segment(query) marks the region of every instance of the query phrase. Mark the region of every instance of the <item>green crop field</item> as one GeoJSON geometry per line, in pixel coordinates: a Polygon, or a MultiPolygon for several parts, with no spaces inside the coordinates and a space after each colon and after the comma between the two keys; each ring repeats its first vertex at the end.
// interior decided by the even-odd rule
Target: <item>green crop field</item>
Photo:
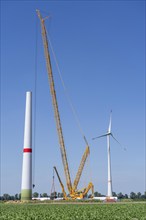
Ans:
{"type": "Polygon", "coordinates": [[[128,204],[0,204],[0,220],[103,220],[146,220],[146,203],[133,203],[128,204]]]}

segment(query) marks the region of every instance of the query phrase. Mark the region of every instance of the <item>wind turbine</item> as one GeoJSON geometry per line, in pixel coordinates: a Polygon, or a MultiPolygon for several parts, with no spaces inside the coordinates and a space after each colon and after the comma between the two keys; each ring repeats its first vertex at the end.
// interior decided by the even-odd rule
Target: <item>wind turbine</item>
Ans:
{"type": "MultiPolygon", "coordinates": [[[[112,112],[111,110],[110,117],[109,125],[107,133],[104,134],[100,136],[93,138],[91,139],[94,140],[98,138],[105,137],[107,137],[107,146],[108,162],[108,188],[107,197],[109,197],[109,198],[113,196],[112,193],[112,181],[111,168],[111,164],[110,149],[110,135],[122,148],[122,146],[119,142],[113,135],[111,131],[112,117],[112,112]]],[[[126,150],[125,147],[124,150],[126,150]]]]}

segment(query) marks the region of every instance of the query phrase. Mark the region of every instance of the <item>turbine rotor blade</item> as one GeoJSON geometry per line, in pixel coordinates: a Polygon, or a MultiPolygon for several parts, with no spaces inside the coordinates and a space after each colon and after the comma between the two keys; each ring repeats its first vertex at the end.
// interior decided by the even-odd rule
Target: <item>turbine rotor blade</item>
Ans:
{"type": "Polygon", "coordinates": [[[121,146],[124,151],[126,151],[126,147],[125,149],[118,140],[114,137],[112,133],[110,134],[117,143],[121,146]]]}
{"type": "Polygon", "coordinates": [[[111,109],[110,115],[110,119],[109,124],[108,133],[111,133],[111,129],[112,121],[112,111],[111,109]]]}
{"type": "Polygon", "coordinates": [[[92,138],[92,140],[103,137],[110,135],[107,133],[106,134],[99,136],[98,136],[94,138],[92,138]]]}

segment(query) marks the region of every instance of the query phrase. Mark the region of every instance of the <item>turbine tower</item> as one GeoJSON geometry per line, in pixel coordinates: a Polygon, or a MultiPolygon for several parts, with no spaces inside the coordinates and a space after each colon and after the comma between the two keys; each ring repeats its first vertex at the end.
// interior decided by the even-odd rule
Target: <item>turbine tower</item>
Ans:
{"type": "Polygon", "coordinates": [[[21,200],[31,200],[32,198],[32,93],[28,91],[27,93],[26,91],[26,100],[25,119],[24,136],[24,140],[23,157],[22,176],[21,195],[21,200]]]}
{"type": "MultiPolygon", "coordinates": [[[[109,197],[109,198],[113,196],[112,193],[113,192],[112,189],[112,180],[111,167],[111,163],[110,148],[110,136],[115,140],[121,145],[113,135],[111,131],[112,119],[112,112],[111,110],[110,117],[109,125],[107,133],[97,137],[93,138],[93,140],[97,138],[106,137],[107,137],[107,147],[108,163],[108,186],[107,197],[109,197]]],[[[124,149],[125,151],[125,148],[124,149]]]]}

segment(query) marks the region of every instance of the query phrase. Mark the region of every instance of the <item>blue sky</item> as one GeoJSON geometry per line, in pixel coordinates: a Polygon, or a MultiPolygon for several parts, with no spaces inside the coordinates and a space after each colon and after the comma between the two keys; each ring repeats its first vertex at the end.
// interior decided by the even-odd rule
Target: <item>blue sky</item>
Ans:
{"type": "MultiPolygon", "coordinates": [[[[35,182],[36,186],[34,191],[50,193],[52,182],[53,165],[57,167],[64,184],[65,180],[55,124],[51,98],[49,89],[39,20],[36,14],[36,9],[40,9],[43,15],[51,14],[51,19],[46,21],[46,26],[58,61],[62,76],[73,104],[75,108],[83,130],[89,143],[91,152],[81,179],[79,187],[83,187],[92,181],[96,190],[106,195],[107,189],[107,152],[106,139],[92,141],[92,137],[97,136],[107,131],[110,111],[113,110],[112,121],[112,130],[116,138],[128,149],[125,153],[114,140],[111,140],[111,148],[113,191],[126,193],[135,192],[144,192],[145,188],[145,67],[145,1],[139,1],[16,1],[1,1],[1,193],[15,194],[21,191],[21,181],[22,159],[24,124],[25,102],[25,92],[31,90],[33,94],[33,108],[34,102],[35,68],[37,77],[35,153],[35,182]],[[37,68],[35,64],[35,56],[37,56],[37,68]]],[[[65,97],[54,60],[51,55],[57,96],[71,176],[73,181],[85,148],[85,144],[65,97]]],[[[57,191],[61,191],[57,178],[55,176],[55,186],[57,191]]]]}

